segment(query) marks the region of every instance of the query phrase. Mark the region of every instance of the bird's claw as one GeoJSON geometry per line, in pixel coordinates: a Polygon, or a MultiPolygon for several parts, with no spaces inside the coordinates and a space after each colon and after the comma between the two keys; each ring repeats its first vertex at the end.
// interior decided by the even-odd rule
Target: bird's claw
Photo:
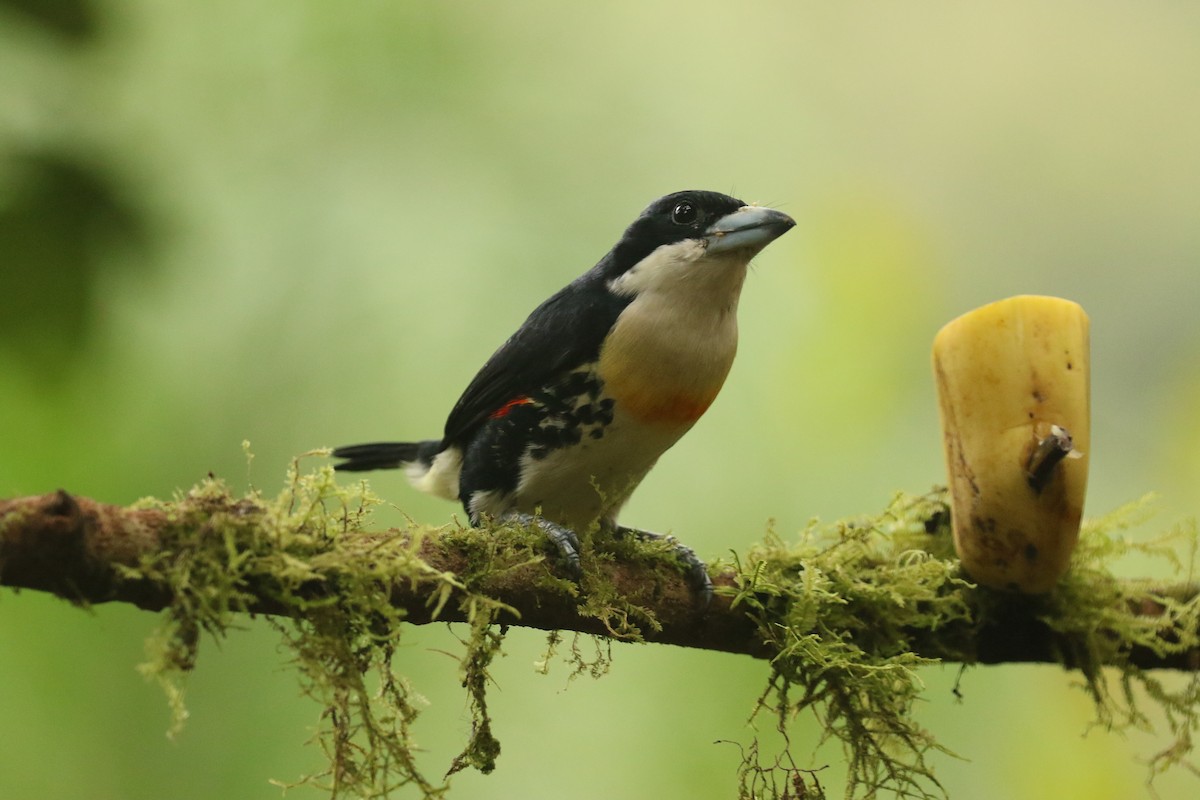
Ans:
{"type": "Polygon", "coordinates": [[[632,535],[644,541],[660,540],[669,546],[673,554],[684,568],[689,585],[699,597],[703,609],[710,605],[713,595],[713,585],[704,561],[698,557],[693,549],[678,541],[674,536],[655,533],[638,529],[621,526],[617,530],[618,535],[632,535]]]}
{"type": "Polygon", "coordinates": [[[547,520],[537,519],[537,524],[551,541],[573,580],[577,582],[582,578],[582,570],[580,554],[581,548],[577,534],[571,529],[547,520]]]}
{"type": "Polygon", "coordinates": [[[713,596],[713,584],[707,570],[707,566],[704,561],[700,559],[692,549],[674,540],[675,551],[687,570],[688,581],[693,590],[700,595],[703,607],[707,608],[710,604],[713,596]]]}
{"type": "Polygon", "coordinates": [[[581,547],[577,534],[570,528],[534,515],[516,512],[503,516],[504,521],[513,521],[526,526],[535,526],[544,533],[554,547],[572,579],[577,582],[582,578],[581,547]]]}
{"type": "MultiPolygon", "coordinates": [[[[659,540],[664,542],[684,569],[689,585],[699,597],[703,609],[710,605],[713,595],[713,585],[705,563],[696,554],[694,550],[678,541],[674,536],[664,535],[638,529],[619,526],[615,532],[617,536],[630,535],[644,541],[659,540]]],[[[577,582],[582,578],[581,549],[579,538],[575,531],[567,527],[541,517],[521,512],[510,512],[502,517],[502,521],[509,521],[530,527],[536,527],[544,533],[554,547],[565,566],[571,579],[577,582]]]]}

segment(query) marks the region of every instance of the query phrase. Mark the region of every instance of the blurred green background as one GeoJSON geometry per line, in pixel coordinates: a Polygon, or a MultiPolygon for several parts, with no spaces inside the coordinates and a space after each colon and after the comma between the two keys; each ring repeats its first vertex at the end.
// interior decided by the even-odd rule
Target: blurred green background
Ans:
{"type": "MultiPolygon", "coordinates": [[[[1016,293],[1053,293],[1079,301],[1093,317],[1094,448],[1088,512],[1097,515],[1153,489],[1163,492],[1157,528],[1200,508],[1200,6],[1184,3],[837,4],[806,2],[647,4],[324,2],[3,0],[0,4],[0,497],[67,489],[114,503],[170,494],[210,472],[275,493],[289,457],[317,446],[436,434],[464,383],[537,302],[592,264],[650,199],[681,188],[712,188],[788,210],[800,224],[759,259],[742,297],[742,350],[724,392],[705,419],[660,464],[624,513],[629,524],[676,533],[708,558],[745,550],[772,524],[787,536],[809,521],[879,509],[896,489],[922,491],[943,478],[928,347],[939,325],[972,307],[1016,293]]],[[[302,698],[274,635],[258,621],[218,644],[206,641],[189,690],[191,722],[172,743],[162,694],[135,673],[153,616],[117,606],[81,611],[45,595],[0,591],[0,798],[274,798],[268,778],[291,780],[323,763],[304,743],[320,709],[302,698]]],[[[533,673],[545,637],[513,630],[490,697],[503,752],[494,775],[457,775],[453,798],[732,797],[739,752],[716,739],[749,740],[746,717],[768,674],[762,662],[664,647],[615,646],[613,672],[599,681],[533,673]]],[[[921,720],[966,761],[938,758],[937,772],[955,798],[1145,797],[1143,759],[1167,744],[1162,736],[1088,734],[1089,703],[1070,675],[1050,666],[972,669],[954,701],[955,668],[929,669],[921,720]]],[[[417,728],[429,773],[439,776],[467,735],[468,716],[452,659],[454,631],[414,628],[396,665],[431,702],[417,728]]],[[[379,474],[375,488],[413,519],[441,524],[459,511],[379,474]]],[[[1162,798],[1196,797],[1197,781],[1171,774],[1156,784],[1162,798]]],[[[793,732],[797,759],[806,759],[819,731],[809,720],[793,732]]],[[[837,764],[821,777],[839,795],[837,764]]]]}

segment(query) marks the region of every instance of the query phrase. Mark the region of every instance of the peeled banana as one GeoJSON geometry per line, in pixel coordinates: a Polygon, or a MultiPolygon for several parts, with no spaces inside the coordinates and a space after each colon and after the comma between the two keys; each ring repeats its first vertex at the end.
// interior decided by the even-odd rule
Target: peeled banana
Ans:
{"type": "Polygon", "coordinates": [[[1066,569],[1077,540],[1085,495],[1090,447],[1089,318],[1077,303],[1054,297],[1018,296],[981,307],[946,324],[933,340],[933,367],[937,384],[951,494],[954,543],[965,570],[977,582],[995,588],[1042,594],[1052,589],[1066,569]]]}

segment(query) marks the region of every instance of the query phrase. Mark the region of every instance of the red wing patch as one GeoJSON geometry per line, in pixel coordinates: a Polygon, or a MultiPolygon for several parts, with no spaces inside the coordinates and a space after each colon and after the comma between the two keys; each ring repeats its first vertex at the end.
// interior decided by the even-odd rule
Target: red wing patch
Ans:
{"type": "Polygon", "coordinates": [[[508,401],[488,416],[492,419],[498,419],[507,416],[515,407],[532,403],[533,401],[529,396],[521,396],[508,401]]]}

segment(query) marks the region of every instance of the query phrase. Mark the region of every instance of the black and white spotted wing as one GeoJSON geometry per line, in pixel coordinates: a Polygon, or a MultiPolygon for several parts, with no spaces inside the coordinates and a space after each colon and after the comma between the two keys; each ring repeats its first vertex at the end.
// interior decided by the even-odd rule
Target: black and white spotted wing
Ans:
{"type": "Polygon", "coordinates": [[[602,280],[601,276],[589,273],[566,287],[535,309],[522,326],[493,354],[467,387],[450,413],[445,426],[442,447],[465,447],[488,419],[512,400],[531,395],[563,378],[574,369],[596,359],[605,337],[629,300],[589,286],[589,282],[602,280]]]}

